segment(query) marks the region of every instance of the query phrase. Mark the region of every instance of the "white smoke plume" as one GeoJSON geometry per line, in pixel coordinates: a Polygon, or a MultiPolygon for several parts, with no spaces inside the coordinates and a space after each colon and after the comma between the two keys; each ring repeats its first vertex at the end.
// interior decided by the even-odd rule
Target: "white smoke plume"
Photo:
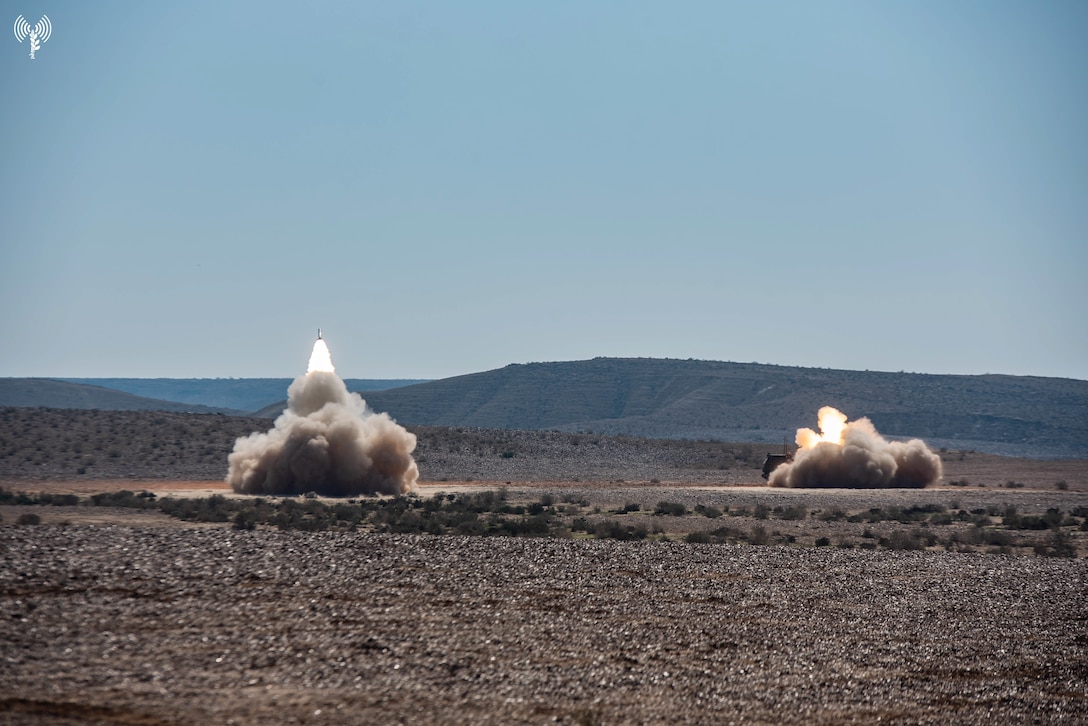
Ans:
{"type": "Polygon", "coordinates": [[[798,429],[796,440],[799,447],[792,461],[778,466],[769,477],[770,486],[793,487],[896,488],[920,488],[936,482],[942,475],[941,459],[920,440],[916,439],[905,442],[888,441],[879,434],[869,419],[863,418],[849,423],[844,414],[829,406],[821,409],[818,416],[822,435],[808,428],[798,429]]]}
{"type": "Polygon", "coordinates": [[[372,413],[358,394],[349,392],[342,379],[336,375],[325,341],[319,337],[315,343],[306,374],[295,379],[288,389],[288,406],[267,433],[256,433],[237,439],[228,460],[229,466],[226,480],[237,493],[269,495],[295,495],[311,492],[329,496],[348,496],[373,493],[402,494],[413,490],[418,477],[418,468],[412,456],[417,438],[384,413],[372,413]]]}

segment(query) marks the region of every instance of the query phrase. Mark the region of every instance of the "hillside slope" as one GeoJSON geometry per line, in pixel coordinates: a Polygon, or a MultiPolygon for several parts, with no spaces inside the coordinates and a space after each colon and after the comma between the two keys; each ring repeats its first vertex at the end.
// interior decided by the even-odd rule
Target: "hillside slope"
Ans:
{"type": "Polygon", "coordinates": [[[228,408],[215,407],[167,401],[137,396],[108,388],[50,379],[30,378],[0,378],[0,406],[66,409],[90,409],[132,411],[160,411],[186,413],[239,413],[228,408]]]}
{"type": "Polygon", "coordinates": [[[588,361],[516,364],[499,369],[364,395],[372,407],[408,424],[599,432],[659,438],[683,438],[772,442],[792,439],[798,426],[814,426],[818,408],[833,405],[852,419],[867,415],[886,436],[923,437],[933,445],[1036,457],[1088,457],[1088,381],[997,375],[964,376],[834,370],[690,360],[596,358],[588,361]]]}

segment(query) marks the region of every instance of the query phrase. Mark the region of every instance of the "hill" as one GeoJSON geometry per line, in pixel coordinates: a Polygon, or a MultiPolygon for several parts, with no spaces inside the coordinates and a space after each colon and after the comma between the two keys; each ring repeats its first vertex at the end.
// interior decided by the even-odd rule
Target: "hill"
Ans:
{"type": "MultiPolygon", "coordinates": [[[[1043,458],[1082,458],[1088,455],[1088,381],[1003,375],[942,375],[835,370],[692,360],[598,358],[586,361],[516,364],[499,369],[383,391],[367,392],[365,397],[374,410],[386,411],[403,424],[591,432],[663,438],[766,442],[792,441],[798,426],[814,427],[819,407],[832,404],[853,418],[868,416],[882,433],[895,437],[921,437],[934,446],[1043,458]]],[[[282,409],[282,403],[268,408],[272,413],[282,409]]]]}
{"type": "Polygon", "coordinates": [[[0,383],[0,406],[66,409],[90,409],[132,411],[162,411],[184,413],[240,413],[227,408],[174,402],[142,397],[104,387],[43,378],[1,378],[0,383]]]}
{"type": "MultiPolygon", "coordinates": [[[[194,378],[188,379],[164,378],[63,378],[57,380],[103,387],[147,398],[249,412],[255,411],[282,399],[292,379],[288,378],[194,378]]],[[[346,379],[347,384],[354,390],[381,390],[423,382],[417,379],[346,379]]]]}

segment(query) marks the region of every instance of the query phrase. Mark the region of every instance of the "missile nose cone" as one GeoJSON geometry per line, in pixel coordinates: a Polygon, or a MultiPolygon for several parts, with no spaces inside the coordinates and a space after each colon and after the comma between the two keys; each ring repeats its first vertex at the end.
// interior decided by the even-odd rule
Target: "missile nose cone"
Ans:
{"type": "Polygon", "coordinates": [[[320,328],[319,327],[317,337],[318,339],[322,339],[322,332],[320,328]]]}

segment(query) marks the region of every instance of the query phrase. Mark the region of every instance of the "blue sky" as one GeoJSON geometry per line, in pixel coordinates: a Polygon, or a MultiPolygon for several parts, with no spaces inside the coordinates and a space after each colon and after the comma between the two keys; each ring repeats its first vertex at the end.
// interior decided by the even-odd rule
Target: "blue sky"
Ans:
{"type": "Polygon", "coordinates": [[[694,358],[822,367],[940,373],[1011,373],[1088,379],[1088,44],[1088,4],[1079,1],[725,2],[210,2],[163,3],[6,0],[0,60],[0,376],[246,377],[295,375],[304,371],[316,327],[323,327],[339,371],[349,377],[438,378],[523,362],[613,356],[694,358]],[[32,61],[10,28],[19,13],[33,23],[45,13],[54,31],[32,61]]]}

